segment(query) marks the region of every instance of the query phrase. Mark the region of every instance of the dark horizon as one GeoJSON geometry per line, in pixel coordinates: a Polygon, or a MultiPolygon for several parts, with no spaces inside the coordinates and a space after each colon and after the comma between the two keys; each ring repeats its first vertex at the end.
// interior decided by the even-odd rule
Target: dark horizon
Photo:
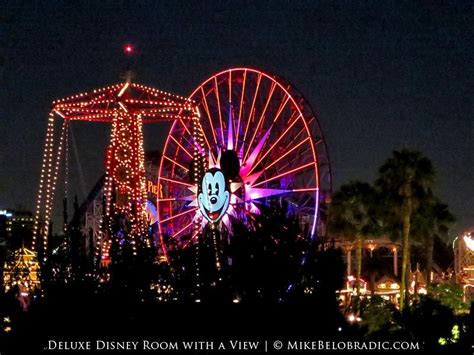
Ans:
{"type": "MultiPolygon", "coordinates": [[[[162,3],[142,1],[138,2],[107,3],[71,2],[62,6],[50,3],[33,6],[4,5],[0,25],[3,31],[0,63],[2,90],[0,94],[3,144],[0,155],[0,208],[15,208],[19,205],[34,211],[48,111],[53,100],[117,83],[127,61],[121,49],[126,42],[135,45],[137,82],[186,96],[203,81],[220,70],[236,66],[254,67],[277,74],[292,83],[307,99],[318,116],[325,136],[331,160],[334,188],[351,180],[373,181],[378,167],[394,151],[405,147],[419,150],[433,161],[437,173],[436,194],[447,204],[458,219],[453,231],[458,233],[474,226],[474,190],[473,186],[474,160],[472,109],[469,98],[471,83],[472,39],[472,4],[462,1],[430,5],[393,2],[349,2],[345,3],[319,2],[273,3],[211,2],[162,3]]],[[[70,153],[76,175],[71,181],[80,198],[91,189],[100,175],[108,129],[103,124],[74,126],[75,144],[81,165],[77,164],[75,151],[70,153]]],[[[167,129],[166,124],[152,127],[145,135],[147,149],[160,148],[167,129]]]]}

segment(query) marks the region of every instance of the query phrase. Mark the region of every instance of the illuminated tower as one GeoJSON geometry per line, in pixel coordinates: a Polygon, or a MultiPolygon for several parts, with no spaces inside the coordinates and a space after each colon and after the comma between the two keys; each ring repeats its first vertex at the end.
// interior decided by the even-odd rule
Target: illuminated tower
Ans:
{"type": "Polygon", "coordinates": [[[33,241],[33,249],[40,254],[43,261],[47,258],[51,215],[60,167],[67,155],[68,125],[77,121],[88,122],[106,122],[112,125],[110,142],[106,154],[105,216],[101,235],[102,257],[106,262],[109,249],[112,238],[124,236],[133,246],[138,238],[144,234],[146,223],[146,195],[143,141],[143,124],[174,120],[183,121],[197,117],[198,112],[191,100],[132,82],[128,80],[119,84],[76,95],[53,102],[53,106],[49,116],[36,210],[33,241]],[[56,123],[58,119],[63,121],[58,132],[56,123]]]}
{"type": "MultiPolygon", "coordinates": [[[[132,245],[135,254],[137,239],[144,236],[146,229],[146,195],[142,122],[142,115],[140,111],[131,109],[123,102],[127,100],[129,83],[127,82],[122,90],[118,93],[117,97],[120,108],[112,117],[112,130],[110,143],[107,150],[105,193],[106,199],[105,211],[108,234],[120,238],[127,238],[132,245]]],[[[103,245],[103,259],[107,257],[111,238],[106,238],[103,245]]]]}

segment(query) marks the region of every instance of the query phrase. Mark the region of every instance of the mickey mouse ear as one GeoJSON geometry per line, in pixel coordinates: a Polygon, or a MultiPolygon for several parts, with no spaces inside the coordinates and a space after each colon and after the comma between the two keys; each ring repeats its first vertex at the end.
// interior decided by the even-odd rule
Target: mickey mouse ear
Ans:
{"type": "Polygon", "coordinates": [[[227,179],[234,180],[239,176],[240,168],[240,163],[236,152],[232,150],[227,150],[222,153],[220,160],[220,167],[227,179]]]}

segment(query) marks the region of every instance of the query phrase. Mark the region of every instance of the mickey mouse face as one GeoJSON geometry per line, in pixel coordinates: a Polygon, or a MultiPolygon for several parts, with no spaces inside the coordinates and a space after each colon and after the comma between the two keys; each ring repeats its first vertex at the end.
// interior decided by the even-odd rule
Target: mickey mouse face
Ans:
{"type": "Polygon", "coordinates": [[[203,215],[209,222],[214,223],[218,222],[222,217],[228,208],[230,201],[230,194],[228,190],[225,177],[221,170],[214,168],[206,172],[201,182],[201,191],[198,196],[198,202],[200,210],[203,215]]]}

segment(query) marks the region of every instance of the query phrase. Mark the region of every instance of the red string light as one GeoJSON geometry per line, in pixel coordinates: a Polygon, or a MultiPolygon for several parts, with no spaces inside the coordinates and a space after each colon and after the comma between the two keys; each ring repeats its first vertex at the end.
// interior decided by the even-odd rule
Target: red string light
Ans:
{"type": "MultiPolygon", "coordinates": [[[[100,259],[105,263],[109,258],[113,235],[112,222],[118,213],[129,221],[130,229],[127,234],[134,253],[139,239],[146,236],[146,190],[144,161],[145,157],[143,143],[143,123],[174,120],[190,119],[195,115],[194,102],[186,98],[134,83],[127,82],[82,93],[54,101],[51,113],[49,117],[40,180],[34,227],[33,248],[37,251],[42,248],[43,256],[47,256],[49,223],[54,202],[54,195],[63,147],[63,142],[67,140],[65,128],[70,121],[105,122],[112,124],[112,131],[105,164],[106,180],[104,188],[105,204],[105,218],[100,240],[98,240],[100,259]],[[62,132],[59,139],[55,138],[55,120],[59,118],[64,120],[62,132]],[[42,238],[42,243],[37,242],[38,237],[42,238]]],[[[131,54],[134,49],[130,44],[124,47],[125,52],[131,54]]]]}

